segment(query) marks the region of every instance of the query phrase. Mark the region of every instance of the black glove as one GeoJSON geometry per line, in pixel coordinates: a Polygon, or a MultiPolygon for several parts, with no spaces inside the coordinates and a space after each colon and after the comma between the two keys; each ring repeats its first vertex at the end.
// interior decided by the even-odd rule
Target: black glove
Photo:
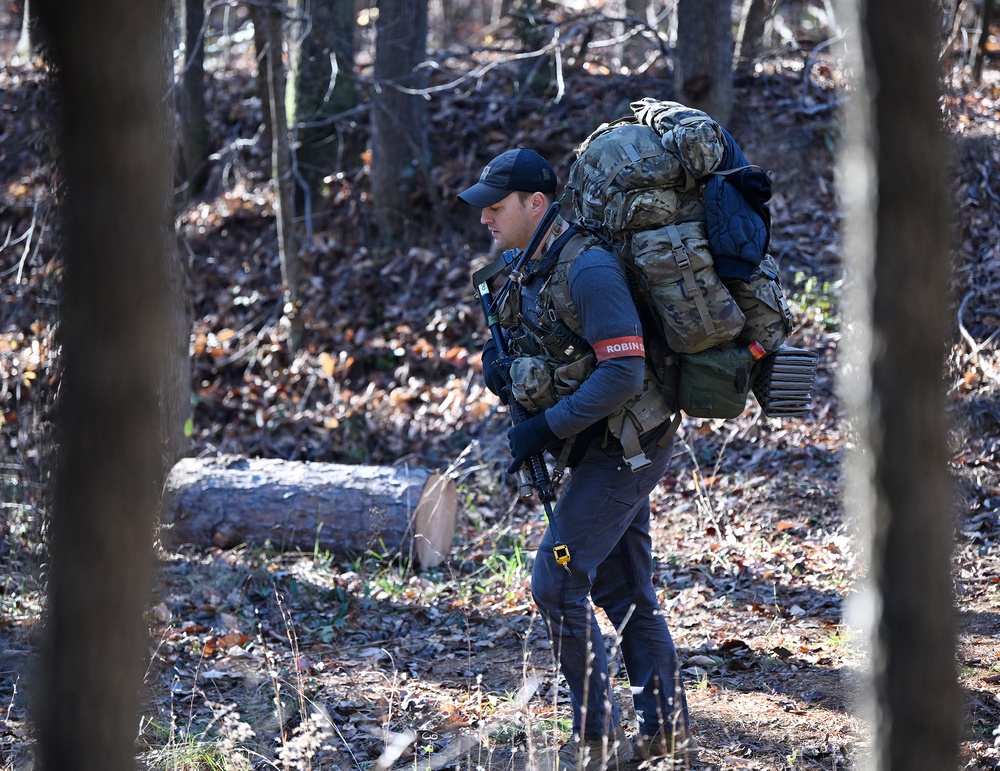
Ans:
{"type": "Polygon", "coordinates": [[[542,451],[549,445],[559,440],[549,427],[543,412],[513,426],[508,432],[508,436],[513,462],[507,469],[507,473],[512,474],[530,457],[542,451]]]}
{"type": "Polygon", "coordinates": [[[484,381],[491,392],[498,396],[503,404],[507,404],[509,393],[507,389],[507,380],[505,376],[504,367],[509,367],[509,357],[502,357],[494,343],[491,339],[485,345],[482,352],[482,364],[484,381]]]}

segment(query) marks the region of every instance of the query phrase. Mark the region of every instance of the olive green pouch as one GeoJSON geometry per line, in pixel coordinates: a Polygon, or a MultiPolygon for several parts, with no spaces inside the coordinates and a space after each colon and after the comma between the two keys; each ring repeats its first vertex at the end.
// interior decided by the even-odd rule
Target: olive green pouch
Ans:
{"type": "Polygon", "coordinates": [[[714,347],[698,353],[680,355],[679,406],[688,416],[703,418],[735,418],[743,412],[751,385],[754,357],[745,347],[714,347]]]}

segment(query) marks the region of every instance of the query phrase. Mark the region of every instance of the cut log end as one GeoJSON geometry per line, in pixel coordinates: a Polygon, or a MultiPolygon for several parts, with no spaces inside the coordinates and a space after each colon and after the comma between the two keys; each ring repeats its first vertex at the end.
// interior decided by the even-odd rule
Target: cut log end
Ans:
{"type": "Polygon", "coordinates": [[[427,480],[416,508],[413,520],[415,557],[420,566],[425,569],[437,566],[442,562],[450,551],[456,528],[457,504],[457,490],[454,481],[443,473],[433,473],[427,480]]]}

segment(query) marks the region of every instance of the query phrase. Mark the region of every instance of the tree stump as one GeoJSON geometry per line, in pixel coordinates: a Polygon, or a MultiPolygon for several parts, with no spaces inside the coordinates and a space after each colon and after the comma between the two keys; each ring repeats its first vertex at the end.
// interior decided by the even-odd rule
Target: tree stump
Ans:
{"type": "Polygon", "coordinates": [[[231,548],[243,542],[286,550],[327,551],[340,554],[359,554],[371,549],[414,556],[423,569],[440,564],[449,551],[455,531],[457,496],[454,481],[445,475],[422,468],[349,465],[226,456],[180,460],[169,473],[163,492],[161,541],[168,547],[189,545],[231,548]]]}

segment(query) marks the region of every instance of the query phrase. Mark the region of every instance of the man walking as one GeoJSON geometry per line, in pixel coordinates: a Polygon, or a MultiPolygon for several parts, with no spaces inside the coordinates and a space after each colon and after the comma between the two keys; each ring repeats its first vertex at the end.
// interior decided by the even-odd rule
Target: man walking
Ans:
{"type": "MultiPolygon", "coordinates": [[[[483,349],[483,368],[487,385],[505,401],[515,397],[532,416],[510,429],[511,473],[537,453],[548,450],[572,471],[553,512],[557,531],[571,558],[565,566],[556,559],[553,526],[546,531],[534,562],[531,587],[535,603],[546,622],[553,650],[571,693],[573,736],[541,767],[576,770],[635,768],[647,760],[670,760],[685,769],[694,751],[676,651],[653,586],[649,495],[667,467],[671,456],[676,371],[657,373],[647,365],[640,313],[632,298],[623,268],[597,238],[558,217],[498,311],[512,357],[501,357],[491,341],[483,349]],[[639,731],[634,741],[625,736],[609,679],[607,653],[593,607],[601,607],[621,636],[621,650],[632,693],[639,731]]],[[[536,151],[522,148],[504,151],[485,167],[478,181],[458,197],[478,209],[499,250],[524,249],[553,201],[558,183],[553,168],[536,151]]]]}

